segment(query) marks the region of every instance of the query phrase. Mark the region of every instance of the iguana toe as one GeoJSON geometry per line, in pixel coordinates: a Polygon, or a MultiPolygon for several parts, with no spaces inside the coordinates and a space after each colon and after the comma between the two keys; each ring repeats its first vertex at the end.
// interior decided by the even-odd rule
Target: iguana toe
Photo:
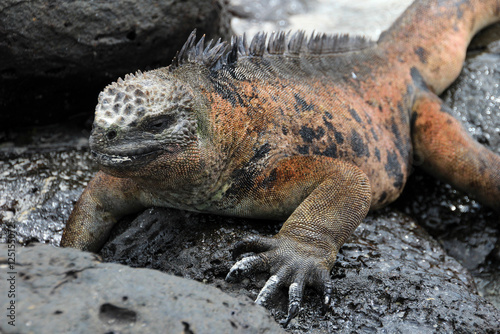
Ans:
{"type": "Polygon", "coordinates": [[[232,251],[233,253],[233,257],[235,258],[240,255],[247,252],[253,252],[258,253],[266,251],[276,246],[276,242],[274,238],[265,237],[257,235],[251,235],[236,243],[232,251]]]}
{"type": "Polygon", "coordinates": [[[287,327],[290,321],[297,316],[302,301],[305,284],[303,278],[298,280],[296,279],[289,287],[289,300],[288,315],[286,319],[281,323],[284,327],[287,327]]]}
{"type": "Polygon", "coordinates": [[[264,271],[268,268],[264,259],[261,255],[254,255],[252,256],[246,257],[239,261],[234,264],[229,271],[226,277],[226,281],[233,282],[237,281],[240,277],[248,275],[252,272],[260,271],[264,271]]]}
{"type": "Polygon", "coordinates": [[[279,288],[281,287],[282,283],[282,278],[279,277],[283,275],[272,275],[267,281],[266,283],[259,293],[255,301],[255,303],[263,306],[266,306],[271,297],[276,294],[279,288]]]}

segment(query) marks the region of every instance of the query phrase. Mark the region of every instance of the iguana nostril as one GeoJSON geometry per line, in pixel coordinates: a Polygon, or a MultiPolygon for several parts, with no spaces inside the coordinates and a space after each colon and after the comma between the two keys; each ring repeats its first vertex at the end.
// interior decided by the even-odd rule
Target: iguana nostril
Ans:
{"type": "Polygon", "coordinates": [[[114,130],[111,130],[107,132],[106,135],[106,136],[108,140],[112,140],[112,139],[116,138],[117,134],[118,133],[114,130]]]}

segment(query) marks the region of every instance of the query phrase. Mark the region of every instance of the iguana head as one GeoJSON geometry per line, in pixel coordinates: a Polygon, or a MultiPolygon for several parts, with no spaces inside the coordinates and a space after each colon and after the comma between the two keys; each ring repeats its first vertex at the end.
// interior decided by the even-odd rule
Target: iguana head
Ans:
{"type": "Polygon", "coordinates": [[[95,159],[105,171],[116,176],[129,176],[147,172],[146,165],[157,163],[165,164],[172,163],[189,148],[196,145],[198,138],[197,131],[198,123],[194,108],[194,98],[185,85],[175,79],[167,72],[152,71],[143,73],[139,72],[125,77],[110,85],[99,95],[92,132],[90,139],[90,148],[95,159]]]}

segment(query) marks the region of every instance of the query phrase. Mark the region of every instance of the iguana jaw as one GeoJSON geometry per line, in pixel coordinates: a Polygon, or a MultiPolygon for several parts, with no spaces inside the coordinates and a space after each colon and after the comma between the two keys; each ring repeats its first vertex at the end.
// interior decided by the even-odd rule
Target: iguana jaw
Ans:
{"type": "Polygon", "coordinates": [[[113,170],[122,171],[125,169],[130,171],[143,166],[155,160],[159,155],[172,151],[167,143],[163,143],[151,135],[137,131],[131,131],[127,133],[121,129],[112,130],[100,127],[94,127],[89,142],[90,147],[93,159],[102,167],[107,170],[113,170]],[[115,133],[118,138],[110,138],[110,133],[115,133]]]}
{"type": "Polygon", "coordinates": [[[99,168],[106,173],[116,177],[140,178],[145,177],[152,179],[172,173],[175,174],[180,165],[189,163],[194,166],[198,164],[197,159],[193,158],[187,159],[184,155],[193,156],[193,147],[197,147],[197,138],[194,137],[183,143],[173,139],[171,136],[162,136],[162,134],[153,134],[142,131],[141,127],[133,128],[107,127],[102,127],[94,125],[90,138],[89,143],[93,159],[99,164],[99,168]],[[160,175],[154,171],[163,166],[165,174],[160,175]],[[109,135],[114,133],[114,137],[109,135]]]}
{"type": "Polygon", "coordinates": [[[121,169],[126,168],[141,167],[155,160],[160,156],[170,155],[172,157],[183,150],[178,144],[172,144],[170,145],[166,145],[154,147],[153,145],[148,146],[129,151],[102,151],[91,149],[93,159],[101,166],[107,168],[117,168],[121,169]]]}
{"type": "Polygon", "coordinates": [[[103,167],[111,168],[115,167],[117,168],[138,167],[142,166],[155,159],[158,155],[162,154],[160,150],[152,151],[140,154],[127,155],[109,154],[102,153],[95,151],[91,151],[93,159],[103,167]]]}

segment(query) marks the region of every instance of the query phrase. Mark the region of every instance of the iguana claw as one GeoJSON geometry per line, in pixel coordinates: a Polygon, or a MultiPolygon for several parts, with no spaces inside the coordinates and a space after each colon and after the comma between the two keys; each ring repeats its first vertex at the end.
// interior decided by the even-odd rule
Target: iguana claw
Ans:
{"type": "Polygon", "coordinates": [[[236,255],[244,252],[259,251],[263,253],[246,257],[235,263],[226,276],[227,281],[233,282],[239,277],[255,272],[270,271],[271,275],[258,295],[255,302],[260,305],[267,306],[272,297],[281,287],[288,286],[289,302],[287,318],[281,322],[285,328],[292,319],[296,317],[299,311],[303,296],[305,285],[311,285],[320,291],[324,291],[324,311],[329,306],[333,289],[328,269],[323,264],[323,260],[317,251],[309,251],[307,255],[298,253],[297,249],[304,249],[304,247],[298,247],[293,239],[281,236],[270,238],[252,236],[237,244],[234,251],[236,255]]]}

